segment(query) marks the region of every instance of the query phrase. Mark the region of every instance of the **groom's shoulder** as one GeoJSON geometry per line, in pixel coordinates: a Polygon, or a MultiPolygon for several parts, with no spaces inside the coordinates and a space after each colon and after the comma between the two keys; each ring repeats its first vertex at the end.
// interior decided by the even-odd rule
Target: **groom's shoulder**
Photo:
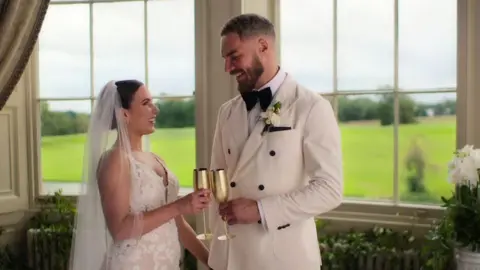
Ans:
{"type": "Polygon", "coordinates": [[[219,111],[220,113],[225,112],[226,112],[230,111],[233,106],[239,101],[241,100],[241,95],[238,94],[238,95],[230,99],[225,102],[220,106],[219,111]]]}

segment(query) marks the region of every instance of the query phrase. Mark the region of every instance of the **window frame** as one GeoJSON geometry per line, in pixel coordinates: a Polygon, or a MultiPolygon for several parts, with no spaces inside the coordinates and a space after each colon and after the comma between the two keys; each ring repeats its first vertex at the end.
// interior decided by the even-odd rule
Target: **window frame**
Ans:
{"type": "MultiPolygon", "coordinates": [[[[409,226],[413,223],[424,225],[430,224],[432,220],[437,218],[444,212],[439,205],[411,204],[398,202],[398,194],[396,196],[397,202],[388,203],[373,201],[360,201],[345,199],[337,209],[320,216],[328,220],[341,221],[350,221],[354,224],[362,222],[372,224],[393,224],[403,226],[409,226]]],[[[457,38],[458,64],[458,79],[456,91],[458,108],[456,118],[457,126],[456,144],[458,148],[463,145],[469,140],[477,140],[480,134],[475,134],[474,128],[467,129],[466,124],[473,109],[472,101],[468,102],[468,97],[472,95],[474,86],[467,86],[468,61],[468,53],[465,49],[469,42],[467,38],[472,34],[467,31],[468,26],[473,23],[466,18],[468,4],[462,4],[462,0],[458,0],[457,38]]],[[[47,196],[39,193],[39,187],[43,180],[41,176],[41,153],[40,118],[38,106],[39,98],[38,78],[32,88],[34,92],[31,99],[32,111],[32,132],[34,137],[32,141],[36,154],[33,158],[35,166],[33,195],[35,199],[47,196]]],[[[270,17],[278,26],[280,19],[280,0],[253,0],[257,3],[261,2],[270,8],[270,17]]],[[[211,132],[196,131],[197,151],[197,161],[206,159],[209,153],[198,152],[206,146],[197,146],[201,143],[210,142],[211,132]]],[[[210,116],[202,121],[207,121],[210,128],[217,121],[212,116],[211,110],[202,105],[202,109],[197,109],[197,115],[210,116]]],[[[92,6],[92,2],[124,2],[121,0],[87,0],[83,1],[64,1],[56,4],[60,5],[65,4],[88,3],[92,6]]],[[[395,86],[398,93],[422,93],[426,90],[412,89],[398,91],[398,68],[395,68],[395,86]]],[[[339,96],[347,94],[370,94],[373,92],[363,92],[357,91],[353,93],[346,91],[337,92],[327,93],[321,94],[339,96]]],[[[395,63],[395,67],[398,67],[398,27],[395,28],[395,63]]],[[[195,14],[201,13],[205,18],[208,13],[214,11],[212,7],[200,9],[196,3],[195,14]]],[[[36,71],[38,77],[38,45],[33,53],[36,71]]],[[[396,26],[398,26],[398,0],[394,0],[396,8],[395,14],[396,26]]],[[[395,102],[395,118],[398,123],[398,102],[395,102]]],[[[199,32],[208,31],[203,23],[202,29],[196,30],[196,36],[199,32]]],[[[452,89],[443,89],[439,88],[437,92],[452,92],[452,89]]],[[[196,76],[206,75],[196,68],[196,76]]],[[[204,43],[215,42],[212,40],[198,40],[204,43]]],[[[429,89],[427,93],[438,93],[429,89]]],[[[278,54],[280,58],[281,47],[279,46],[278,54]]],[[[160,100],[166,97],[153,97],[160,100]]],[[[142,1],[146,2],[149,0],[130,0],[134,1],[142,1]]],[[[196,62],[199,57],[196,50],[196,62]]],[[[205,66],[207,60],[201,60],[205,66]]],[[[69,196],[74,200],[78,196],[69,196]]],[[[148,58],[148,48],[145,53],[148,58]]],[[[145,81],[148,83],[148,73],[145,81]]],[[[395,166],[399,166],[397,161],[395,166]]],[[[398,193],[398,183],[396,188],[398,193]]]]}
{"type": "MultiPolygon", "coordinates": [[[[399,138],[399,118],[400,114],[399,105],[399,94],[425,94],[456,93],[457,101],[458,105],[459,96],[464,96],[464,89],[459,89],[458,85],[451,88],[445,87],[417,89],[409,88],[399,90],[399,81],[398,77],[399,71],[399,10],[398,5],[400,0],[393,0],[394,7],[394,59],[393,63],[394,67],[394,81],[392,90],[378,90],[374,89],[366,90],[338,90],[338,68],[337,63],[338,53],[338,0],[333,0],[333,40],[333,64],[333,91],[329,92],[323,92],[319,94],[330,99],[338,120],[338,97],[350,97],[359,95],[390,94],[394,94],[394,122],[393,126],[394,132],[393,138],[394,142],[394,177],[392,177],[393,182],[393,199],[384,202],[366,199],[361,200],[345,197],[341,205],[331,212],[320,216],[329,219],[340,219],[369,220],[372,222],[389,220],[389,222],[394,224],[411,223],[413,219],[420,223],[425,222],[429,224],[431,221],[440,217],[443,212],[441,205],[414,203],[408,203],[400,201],[399,186],[399,164],[398,160],[399,156],[398,152],[399,138]]],[[[273,0],[275,5],[274,12],[274,19],[275,25],[280,25],[281,9],[281,0],[273,0]]],[[[465,142],[461,139],[466,130],[462,127],[457,125],[456,132],[456,144],[457,148],[465,142]]],[[[281,43],[276,44],[279,51],[277,57],[281,63],[281,43]]],[[[460,43],[460,31],[457,32],[457,43],[460,43]]],[[[281,30],[277,30],[277,40],[281,34],[281,30]]],[[[460,29],[463,25],[458,24],[456,29],[460,29]]],[[[458,124],[458,113],[455,118],[458,124]]],[[[457,13],[460,15],[460,9],[457,13]]],[[[457,58],[457,62],[461,61],[457,58]]],[[[460,49],[459,45],[457,51],[460,49]]]]}
{"type": "MultiPolygon", "coordinates": [[[[152,2],[152,0],[68,0],[57,2],[53,0],[49,5],[71,5],[80,4],[89,6],[89,42],[90,50],[89,54],[90,82],[90,92],[88,96],[78,97],[69,97],[67,96],[59,98],[53,97],[40,97],[40,87],[37,79],[35,83],[33,99],[33,112],[35,121],[34,128],[37,137],[34,139],[38,159],[35,163],[35,180],[36,184],[34,188],[34,193],[36,198],[44,198],[49,196],[42,188],[44,181],[42,173],[42,155],[41,142],[42,138],[41,133],[41,121],[40,102],[60,101],[90,101],[90,111],[93,110],[95,100],[97,99],[95,92],[94,79],[94,72],[95,68],[94,59],[94,37],[93,33],[94,29],[93,18],[93,5],[97,3],[109,3],[132,2],[143,2],[143,11],[144,51],[144,68],[145,84],[148,89],[149,83],[149,71],[148,67],[149,63],[149,48],[148,43],[149,39],[148,30],[148,2],[152,2]]],[[[160,95],[153,95],[152,99],[156,101],[179,101],[191,98],[195,99],[195,95],[170,95],[166,96],[160,95]]],[[[38,79],[39,76],[39,48],[38,41],[32,54],[35,61],[35,72],[38,79]]],[[[144,148],[147,152],[151,149],[150,144],[150,135],[144,137],[144,148]]],[[[76,199],[79,195],[65,195],[70,198],[76,199]]],[[[180,194],[181,196],[186,191],[181,189],[180,194]]]]}

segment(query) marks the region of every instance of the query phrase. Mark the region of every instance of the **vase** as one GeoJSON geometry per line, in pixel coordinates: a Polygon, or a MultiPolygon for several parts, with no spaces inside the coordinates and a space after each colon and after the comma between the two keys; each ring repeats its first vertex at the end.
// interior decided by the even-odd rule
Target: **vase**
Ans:
{"type": "Polygon", "coordinates": [[[456,249],[456,269],[459,270],[480,270],[480,252],[474,252],[464,249],[456,249]]]}

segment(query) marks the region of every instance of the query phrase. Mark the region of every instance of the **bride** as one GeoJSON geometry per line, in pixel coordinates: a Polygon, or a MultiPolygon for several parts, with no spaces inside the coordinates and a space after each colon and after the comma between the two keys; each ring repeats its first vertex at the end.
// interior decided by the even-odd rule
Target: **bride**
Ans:
{"type": "Polygon", "coordinates": [[[209,206],[210,195],[208,190],[203,190],[178,198],[179,185],[177,179],[162,159],[152,153],[142,151],[142,136],[153,133],[155,120],[158,111],[147,88],[137,80],[109,81],[104,87],[95,103],[95,108],[91,116],[85,152],[82,196],[78,199],[77,214],[70,259],[70,269],[75,270],[175,270],[179,269],[182,251],[181,244],[207,266],[208,252],[206,248],[196,237],[195,233],[182,216],[196,214],[209,206]]]}

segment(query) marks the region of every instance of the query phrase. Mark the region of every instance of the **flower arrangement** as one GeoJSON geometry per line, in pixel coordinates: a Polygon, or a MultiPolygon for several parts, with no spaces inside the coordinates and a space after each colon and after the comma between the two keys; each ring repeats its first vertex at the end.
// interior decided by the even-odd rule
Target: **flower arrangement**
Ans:
{"type": "Polygon", "coordinates": [[[450,182],[455,185],[455,190],[453,195],[448,199],[442,197],[443,205],[446,209],[446,217],[453,223],[453,235],[455,244],[458,249],[463,252],[469,252],[480,253],[480,204],[479,181],[480,157],[480,150],[475,148],[471,145],[467,145],[454,153],[454,156],[448,166],[448,177],[450,182]]]}
{"type": "Polygon", "coordinates": [[[263,120],[265,124],[265,127],[262,133],[268,130],[270,127],[279,125],[280,124],[280,120],[281,102],[278,101],[272,105],[268,107],[266,111],[261,113],[260,116],[263,120]]]}

